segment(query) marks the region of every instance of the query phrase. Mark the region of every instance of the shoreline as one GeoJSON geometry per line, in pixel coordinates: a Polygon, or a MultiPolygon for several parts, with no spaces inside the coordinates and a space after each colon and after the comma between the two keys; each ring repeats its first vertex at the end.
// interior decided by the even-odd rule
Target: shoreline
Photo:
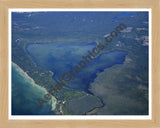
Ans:
{"type": "MultiPolygon", "coordinates": [[[[43,87],[39,86],[41,85],[36,84],[34,80],[25,72],[24,73],[23,69],[20,68],[16,63],[12,62],[13,65],[17,67],[17,68],[26,78],[30,80],[33,85],[38,87],[42,89],[47,93],[48,93],[47,89],[43,87]]],[[[56,108],[57,100],[53,95],[51,101],[48,102],[51,102],[52,109],[50,110],[54,111],[56,108]],[[53,101],[54,101],[54,102],[53,103],[53,101]]]]}
{"type": "Polygon", "coordinates": [[[20,72],[27,78],[31,80],[32,83],[36,86],[38,86],[42,88],[47,91],[45,88],[40,86],[41,85],[36,84],[34,80],[25,72],[24,72],[22,68],[19,67],[16,63],[12,62],[13,65],[17,67],[20,72]]]}

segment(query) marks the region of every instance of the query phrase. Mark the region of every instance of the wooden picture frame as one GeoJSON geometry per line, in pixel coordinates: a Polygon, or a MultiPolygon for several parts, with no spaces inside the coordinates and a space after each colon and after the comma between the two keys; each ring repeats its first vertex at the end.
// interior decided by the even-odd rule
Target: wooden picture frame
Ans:
{"type": "Polygon", "coordinates": [[[160,128],[160,90],[159,70],[160,72],[159,63],[160,65],[159,58],[160,54],[158,49],[160,45],[159,44],[160,40],[159,33],[160,35],[159,26],[160,19],[158,16],[160,13],[160,0],[145,0],[139,1],[117,0],[113,2],[109,0],[100,1],[90,0],[92,1],[73,0],[75,1],[55,0],[52,1],[48,0],[37,0],[35,1],[31,0],[25,1],[27,0],[0,0],[0,87],[1,85],[0,92],[0,128],[12,128],[10,127],[17,128],[30,128],[39,127],[37,128],[45,127],[49,128],[54,127],[78,127],[76,128],[85,127],[100,127],[104,128],[108,127],[119,128],[160,128]],[[8,70],[9,64],[9,43],[8,45],[9,39],[9,8],[128,8],[132,9],[137,8],[137,9],[144,8],[152,9],[152,23],[151,27],[152,33],[152,75],[152,108],[151,112],[152,116],[152,119],[142,120],[144,119],[138,120],[140,119],[134,120],[121,120],[123,119],[115,120],[9,120],[9,109],[8,105],[9,93],[9,68],[8,70]]]}

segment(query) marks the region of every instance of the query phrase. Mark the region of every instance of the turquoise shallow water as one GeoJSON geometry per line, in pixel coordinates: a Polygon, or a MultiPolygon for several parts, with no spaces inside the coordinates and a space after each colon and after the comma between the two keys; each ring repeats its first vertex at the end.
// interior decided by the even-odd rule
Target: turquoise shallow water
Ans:
{"type": "Polygon", "coordinates": [[[44,103],[42,108],[40,108],[40,106],[38,103],[37,99],[39,98],[43,98],[44,95],[48,93],[46,91],[45,89],[35,85],[33,81],[28,77],[24,74],[24,73],[16,64],[12,63],[12,115],[54,115],[54,111],[52,111],[52,102],[56,102],[53,100],[48,101],[50,102],[44,103]]]}
{"type": "MultiPolygon", "coordinates": [[[[133,31],[137,28],[141,28],[148,27],[146,23],[148,20],[148,12],[82,12],[40,12],[18,13],[12,12],[12,27],[14,31],[12,31],[13,40],[12,44],[13,52],[17,52],[16,56],[13,55],[13,58],[18,58],[19,56],[23,56],[23,54],[18,54],[18,52],[14,46],[14,38],[17,44],[26,43],[26,41],[30,41],[34,40],[34,43],[39,42],[44,42],[44,43],[52,41],[56,42],[69,41],[74,42],[88,42],[96,40],[100,42],[104,40],[103,36],[111,32],[120,23],[125,23],[129,27],[133,27],[133,31]]],[[[82,55],[86,55],[87,50],[89,50],[96,46],[93,44],[89,45],[87,44],[83,45],[79,45],[76,43],[76,45],[72,45],[71,43],[63,45],[58,43],[53,46],[48,44],[44,45],[35,44],[31,46],[29,51],[31,56],[38,66],[45,68],[54,72],[53,79],[57,79],[62,76],[62,74],[69,71],[79,62],[82,55]]],[[[34,83],[27,78],[23,73],[19,72],[18,68],[12,65],[12,114],[17,115],[32,115],[45,114],[47,115],[55,113],[51,109],[51,103],[46,104],[46,106],[40,109],[37,103],[37,98],[41,98],[46,93],[44,89],[40,89],[39,87],[34,87],[34,83]]],[[[73,79],[67,85],[68,87],[88,92],[89,83],[93,81],[96,76],[96,72],[102,72],[105,68],[109,68],[115,64],[122,64],[125,58],[126,53],[123,51],[118,51],[116,50],[102,55],[97,58],[73,79]]],[[[120,102],[120,108],[116,100],[114,102],[112,97],[108,99],[112,102],[106,102],[112,106],[109,108],[117,108],[115,111],[124,107],[125,106],[129,109],[128,104],[123,106],[120,102]],[[116,102],[115,106],[112,105],[116,102]]],[[[128,44],[131,43],[135,46],[134,44],[135,40],[124,38],[123,40],[122,35],[117,39],[123,42],[127,40],[128,44]]],[[[135,110],[131,106],[131,110],[134,111],[135,110]]],[[[100,111],[105,112],[105,108],[100,111]]],[[[135,103],[136,107],[140,107],[135,103]]],[[[116,112],[109,112],[114,114],[116,112]]],[[[134,105],[130,105],[134,108],[134,105]]],[[[142,67],[138,65],[137,67],[142,67]]],[[[133,37],[135,36],[133,33],[133,37]]]]}

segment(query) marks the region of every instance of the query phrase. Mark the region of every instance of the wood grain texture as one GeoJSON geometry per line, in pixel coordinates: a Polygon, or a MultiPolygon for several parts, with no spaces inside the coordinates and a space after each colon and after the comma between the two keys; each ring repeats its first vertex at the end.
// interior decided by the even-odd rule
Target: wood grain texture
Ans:
{"type": "Polygon", "coordinates": [[[0,0],[0,128],[55,128],[53,127],[60,128],[98,128],[96,127],[105,128],[160,128],[160,65],[160,49],[159,51],[160,45],[160,1],[158,0],[100,0],[0,0]],[[152,10],[152,120],[8,120],[8,62],[8,9],[11,8],[151,8],[152,10]]]}

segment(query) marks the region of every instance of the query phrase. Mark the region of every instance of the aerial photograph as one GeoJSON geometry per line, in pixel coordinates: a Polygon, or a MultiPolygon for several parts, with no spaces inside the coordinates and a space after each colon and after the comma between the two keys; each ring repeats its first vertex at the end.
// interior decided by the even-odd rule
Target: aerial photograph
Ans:
{"type": "Polygon", "coordinates": [[[16,10],[11,12],[11,66],[11,115],[27,115],[38,115],[36,116],[45,115],[80,115],[107,115],[149,115],[149,49],[150,45],[149,38],[149,11],[91,11],[83,10],[53,11],[20,11],[16,10]]]}

